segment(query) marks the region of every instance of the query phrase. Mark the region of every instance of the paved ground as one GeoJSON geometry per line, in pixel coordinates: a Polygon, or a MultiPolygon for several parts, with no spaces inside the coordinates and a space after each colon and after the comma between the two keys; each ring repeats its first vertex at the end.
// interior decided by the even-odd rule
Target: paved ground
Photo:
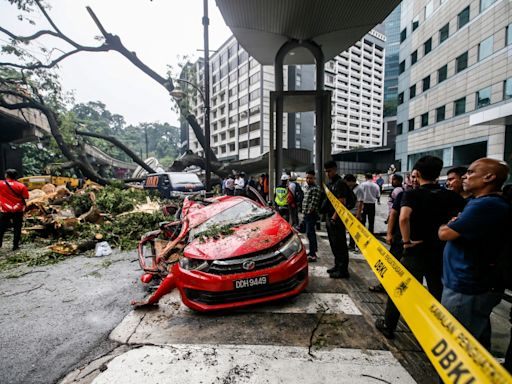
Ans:
{"type": "MultiPolygon", "coordinates": [[[[71,370],[109,352],[119,345],[108,338],[109,333],[126,315],[131,309],[129,305],[130,299],[139,292],[140,288],[137,283],[138,264],[133,262],[137,256],[133,253],[115,253],[111,256],[100,258],[78,256],[54,265],[4,273],[0,277],[0,383],[54,383],[71,370]],[[14,274],[22,274],[16,278],[8,277],[14,274]]],[[[21,249],[29,251],[31,245],[23,245],[21,249]]]]}
{"type": "MultiPolygon", "coordinates": [[[[305,293],[290,301],[215,314],[200,314],[185,308],[176,292],[163,299],[158,307],[133,311],[111,333],[110,338],[129,350],[118,350],[111,356],[105,356],[94,364],[71,372],[62,383],[157,383],[171,380],[182,383],[335,383],[379,383],[437,383],[436,374],[405,324],[400,323],[395,340],[388,341],[373,328],[374,319],[383,315],[386,295],[369,293],[368,286],[377,282],[361,254],[351,253],[350,280],[335,280],[328,278],[326,270],[333,263],[325,231],[319,231],[320,262],[310,265],[310,285],[305,293]]],[[[495,356],[502,356],[508,339],[507,306],[502,306],[495,316],[495,356]]],[[[385,205],[380,205],[375,232],[384,232],[385,205]]]]}
{"type": "MultiPolygon", "coordinates": [[[[134,254],[117,254],[105,259],[76,257],[56,265],[33,270],[28,274],[15,279],[0,278],[0,383],[51,383],[68,374],[61,383],[152,383],[173,381],[183,383],[318,383],[344,382],[349,383],[437,383],[435,374],[406,325],[401,323],[395,340],[389,342],[373,328],[374,319],[383,314],[385,295],[369,293],[368,286],[377,282],[361,254],[351,253],[351,278],[347,280],[331,280],[325,271],[333,263],[325,231],[319,231],[320,261],[310,267],[310,285],[305,293],[290,301],[215,314],[199,314],[183,306],[178,295],[174,293],[164,298],[159,306],[148,309],[132,311],[128,304],[130,299],[145,294],[138,281],[139,271],[134,254]]],[[[492,354],[502,357],[508,341],[508,304],[502,303],[493,314],[494,337],[492,354]]],[[[384,231],[385,205],[380,205],[375,231],[384,231]]]]}

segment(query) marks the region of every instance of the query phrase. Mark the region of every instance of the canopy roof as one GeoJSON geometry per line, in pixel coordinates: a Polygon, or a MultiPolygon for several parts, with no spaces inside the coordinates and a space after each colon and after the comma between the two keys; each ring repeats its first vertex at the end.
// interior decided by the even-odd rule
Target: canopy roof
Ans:
{"type": "MultiPolygon", "coordinates": [[[[278,0],[216,0],[217,5],[226,23],[230,28],[238,41],[248,53],[262,64],[267,65],[273,64],[276,54],[281,46],[291,39],[302,41],[310,40],[321,46],[326,60],[330,59],[350,47],[376,25],[382,22],[391,11],[399,4],[400,0],[278,0]]],[[[313,64],[313,56],[302,47],[289,53],[285,64],[313,64]]]]}

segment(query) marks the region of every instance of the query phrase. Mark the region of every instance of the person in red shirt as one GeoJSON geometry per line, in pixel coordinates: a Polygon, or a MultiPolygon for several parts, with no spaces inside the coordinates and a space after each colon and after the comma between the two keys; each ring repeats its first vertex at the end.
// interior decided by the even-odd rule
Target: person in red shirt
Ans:
{"type": "Polygon", "coordinates": [[[29,196],[28,190],[26,186],[16,180],[17,176],[17,171],[14,169],[8,169],[5,173],[5,180],[0,180],[0,247],[2,246],[3,238],[6,229],[12,224],[14,233],[13,242],[13,251],[18,249],[21,236],[21,231],[23,219],[23,213],[26,206],[25,201],[29,196]]]}

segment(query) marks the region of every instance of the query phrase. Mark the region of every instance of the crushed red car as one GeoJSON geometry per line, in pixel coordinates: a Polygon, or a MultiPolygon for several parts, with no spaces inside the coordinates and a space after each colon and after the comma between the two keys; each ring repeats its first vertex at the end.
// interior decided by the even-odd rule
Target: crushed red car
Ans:
{"type": "Polygon", "coordinates": [[[262,204],[242,196],[223,196],[202,200],[185,199],[178,221],[162,225],[160,230],[146,234],[139,244],[139,262],[145,273],[140,279],[146,284],[157,278],[163,279],[149,300],[131,303],[137,306],[156,303],[164,295],[177,288],[180,292],[183,303],[194,310],[205,311],[238,307],[295,296],[305,289],[308,283],[308,265],[305,249],[298,235],[278,213],[262,204]]]}

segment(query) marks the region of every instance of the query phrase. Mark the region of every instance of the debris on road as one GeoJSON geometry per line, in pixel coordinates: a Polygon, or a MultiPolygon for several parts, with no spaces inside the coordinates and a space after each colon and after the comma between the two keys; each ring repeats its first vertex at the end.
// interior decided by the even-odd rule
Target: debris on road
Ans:
{"type": "Polygon", "coordinates": [[[0,251],[0,271],[22,264],[27,265],[37,265],[56,262],[67,256],[74,255],[95,249],[97,242],[106,242],[109,247],[123,250],[135,249],[142,235],[158,226],[161,221],[169,220],[169,213],[177,211],[178,206],[171,210],[162,199],[148,196],[146,191],[134,188],[122,188],[112,185],[106,187],[90,186],[73,191],[65,187],[47,184],[40,189],[31,190],[27,203],[27,209],[24,216],[24,226],[22,232],[25,243],[29,242],[37,244],[33,252],[39,256],[35,258],[22,249],[15,254],[11,253],[2,256],[0,251]]]}

